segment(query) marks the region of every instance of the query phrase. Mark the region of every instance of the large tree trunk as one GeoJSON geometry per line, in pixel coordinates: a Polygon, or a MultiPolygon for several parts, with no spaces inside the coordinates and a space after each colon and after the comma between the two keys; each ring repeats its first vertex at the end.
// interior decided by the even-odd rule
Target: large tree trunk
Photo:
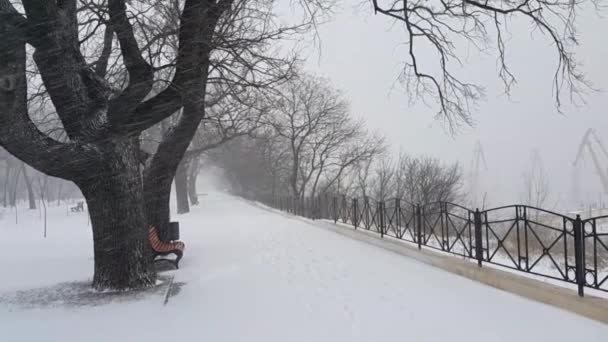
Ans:
{"type": "Polygon", "coordinates": [[[188,185],[187,183],[188,191],[188,196],[192,205],[197,205],[199,204],[196,184],[198,175],[200,170],[199,165],[200,167],[200,161],[199,157],[194,157],[190,163],[190,166],[188,172],[188,185]]]}
{"type": "Polygon", "coordinates": [[[172,172],[166,168],[156,167],[147,167],[144,173],[144,190],[145,212],[148,224],[155,226],[162,237],[166,231],[170,220],[170,198],[172,181],[175,171],[172,172]]]}
{"type": "Polygon", "coordinates": [[[86,199],[93,229],[95,267],[93,281],[93,286],[98,289],[124,290],[151,286],[155,284],[156,275],[147,236],[147,226],[144,213],[142,183],[139,171],[139,145],[136,138],[125,138],[119,141],[109,142],[104,148],[103,157],[96,170],[92,170],[91,177],[79,180],[78,183],[86,199]]]}
{"type": "Polygon", "coordinates": [[[188,213],[190,211],[188,197],[188,190],[187,173],[188,165],[183,159],[179,164],[174,178],[175,182],[176,197],[177,203],[177,213],[180,214],[188,213]]]}
{"type": "Polygon", "coordinates": [[[27,189],[29,204],[29,209],[33,210],[36,209],[36,201],[33,189],[31,180],[28,175],[26,168],[24,163],[23,166],[23,174],[27,189]]]}

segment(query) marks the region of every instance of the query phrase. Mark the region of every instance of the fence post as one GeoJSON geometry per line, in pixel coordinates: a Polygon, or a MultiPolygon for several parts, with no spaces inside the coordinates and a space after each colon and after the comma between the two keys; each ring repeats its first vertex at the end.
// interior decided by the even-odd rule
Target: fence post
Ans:
{"type": "Polygon", "coordinates": [[[423,230],[422,223],[422,216],[420,204],[416,205],[416,221],[417,235],[418,249],[421,249],[422,241],[422,228],[423,230]]]}
{"type": "Polygon", "coordinates": [[[377,214],[379,219],[377,224],[379,225],[381,238],[383,238],[384,234],[384,203],[385,202],[382,201],[378,202],[378,212],[377,214]]]}
{"type": "Polygon", "coordinates": [[[474,213],[474,224],[475,240],[476,258],[478,262],[478,266],[481,267],[482,265],[483,256],[482,237],[482,224],[481,213],[478,208],[474,213]]]}
{"type": "Polygon", "coordinates": [[[354,198],[353,201],[353,220],[352,220],[355,230],[357,229],[358,225],[357,218],[358,220],[358,202],[357,198],[354,198]]]}
{"type": "Polygon", "coordinates": [[[578,292],[579,296],[584,297],[585,275],[585,264],[584,260],[585,256],[584,245],[584,225],[579,215],[578,214],[574,223],[574,236],[575,242],[574,246],[575,252],[575,263],[576,277],[578,288],[578,292]]]}

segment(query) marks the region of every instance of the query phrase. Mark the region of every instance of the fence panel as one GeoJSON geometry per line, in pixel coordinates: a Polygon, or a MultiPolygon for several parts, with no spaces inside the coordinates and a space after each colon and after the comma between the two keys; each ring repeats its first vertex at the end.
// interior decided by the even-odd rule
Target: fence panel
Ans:
{"type": "Polygon", "coordinates": [[[416,219],[416,209],[414,205],[398,198],[395,199],[387,200],[384,205],[385,221],[385,230],[384,234],[395,238],[412,242],[417,242],[416,227],[415,229],[416,219]]]}
{"type": "Polygon", "coordinates": [[[584,250],[583,251],[585,269],[584,273],[585,279],[585,286],[604,291],[608,291],[608,216],[600,216],[602,217],[591,218],[583,221],[584,250]]]}
{"type": "Polygon", "coordinates": [[[484,261],[517,270],[572,283],[577,283],[576,271],[574,219],[563,215],[530,206],[514,205],[484,211],[482,219],[482,233],[484,244],[484,261]]]}

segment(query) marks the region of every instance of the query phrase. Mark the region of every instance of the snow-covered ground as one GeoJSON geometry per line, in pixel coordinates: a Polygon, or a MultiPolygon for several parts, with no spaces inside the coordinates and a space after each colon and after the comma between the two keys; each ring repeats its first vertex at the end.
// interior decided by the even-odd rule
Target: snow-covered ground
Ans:
{"type": "Polygon", "coordinates": [[[544,305],[529,301],[442,271],[364,243],[352,240],[303,222],[270,212],[219,192],[201,197],[201,204],[189,214],[176,217],[181,222],[181,235],[187,246],[180,270],[163,272],[164,285],[155,290],[133,295],[99,294],[89,290],[85,283],[92,277],[92,242],[86,214],[67,213],[66,206],[48,208],[48,237],[43,239],[43,223],[38,212],[20,211],[17,225],[13,211],[5,212],[0,222],[0,333],[3,339],[19,341],[222,341],[452,341],[607,341],[608,326],[544,305]],[[172,281],[172,291],[167,294],[167,284],[172,281]]]}

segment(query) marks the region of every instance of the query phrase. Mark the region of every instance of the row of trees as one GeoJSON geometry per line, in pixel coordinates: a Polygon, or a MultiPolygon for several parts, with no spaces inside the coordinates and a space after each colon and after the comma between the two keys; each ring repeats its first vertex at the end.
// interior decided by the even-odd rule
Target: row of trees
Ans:
{"type": "Polygon", "coordinates": [[[462,196],[462,172],[458,164],[447,165],[434,158],[426,157],[413,157],[403,153],[395,161],[388,156],[386,143],[381,137],[366,130],[363,122],[352,117],[348,103],[338,91],[332,88],[328,80],[308,75],[300,75],[279,88],[273,105],[259,123],[259,128],[210,152],[209,157],[211,161],[226,171],[226,176],[237,192],[260,198],[282,196],[290,196],[300,199],[322,195],[370,196],[379,200],[397,197],[416,203],[426,203],[434,201],[454,201],[462,196]]]}
{"type": "Polygon", "coordinates": [[[350,115],[348,103],[340,93],[331,87],[327,80],[307,74],[301,74],[279,88],[272,101],[273,105],[260,122],[260,127],[249,135],[235,140],[210,153],[210,159],[227,172],[228,180],[243,192],[270,195],[278,195],[288,192],[293,196],[300,198],[326,192],[340,187],[343,180],[356,165],[371,159],[385,149],[383,139],[367,131],[361,121],[354,120],[350,115]]]}
{"type": "Polygon", "coordinates": [[[18,202],[26,200],[30,209],[37,209],[38,202],[42,200],[59,204],[64,201],[80,196],[77,186],[76,188],[72,182],[67,182],[61,179],[50,177],[33,169],[23,162],[17,159],[4,150],[0,148],[0,206],[4,208],[16,206],[18,202]]]}

